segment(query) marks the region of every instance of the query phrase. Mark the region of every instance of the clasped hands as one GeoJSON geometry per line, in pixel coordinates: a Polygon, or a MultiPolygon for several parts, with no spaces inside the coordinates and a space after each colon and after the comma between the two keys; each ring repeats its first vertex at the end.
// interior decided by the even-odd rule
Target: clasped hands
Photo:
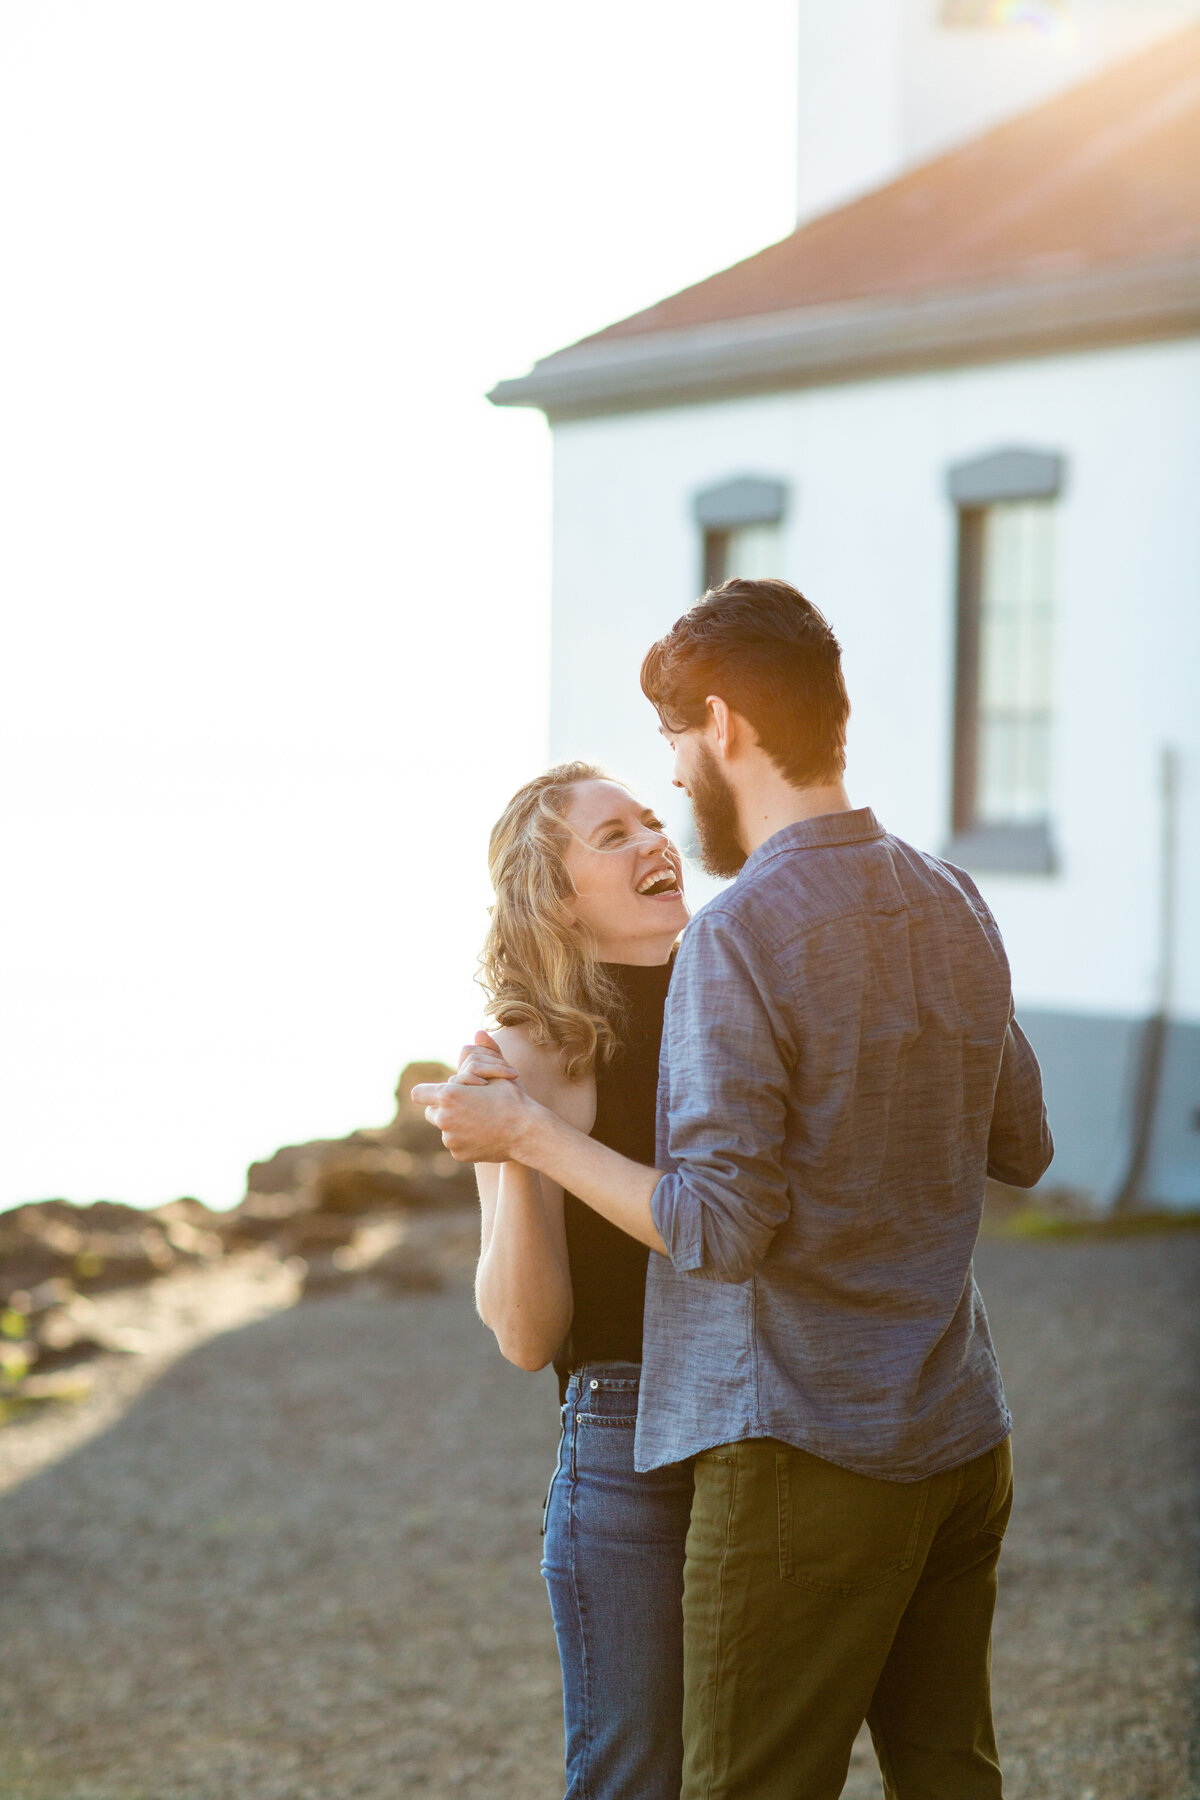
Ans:
{"type": "Polygon", "coordinates": [[[490,1033],[479,1031],[473,1045],[463,1046],[456,1075],[446,1082],[417,1084],[411,1092],[413,1101],[424,1106],[426,1118],[441,1131],[444,1146],[457,1161],[473,1163],[521,1160],[520,1143],[532,1114],[540,1110],[521,1083],[516,1070],[505,1061],[490,1033]]]}

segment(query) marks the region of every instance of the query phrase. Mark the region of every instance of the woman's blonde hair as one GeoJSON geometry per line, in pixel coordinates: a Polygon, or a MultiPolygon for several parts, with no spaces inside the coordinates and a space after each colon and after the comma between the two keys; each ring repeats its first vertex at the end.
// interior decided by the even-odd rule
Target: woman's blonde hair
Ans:
{"type": "Polygon", "coordinates": [[[571,832],[564,819],[573,788],[584,781],[612,779],[601,768],[579,761],[558,765],[525,784],[512,798],[493,829],[489,844],[489,870],[496,897],[480,959],[478,978],[488,996],[487,1012],[500,1026],[527,1024],[533,1043],[561,1048],[568,1079],[577,1080],[598,1062],[605,1063],[617,1047],[621,1008],[620,992],[597,957],[590,933],[577,921],[569,905],[574,888],[563,857],[571,832]]]}

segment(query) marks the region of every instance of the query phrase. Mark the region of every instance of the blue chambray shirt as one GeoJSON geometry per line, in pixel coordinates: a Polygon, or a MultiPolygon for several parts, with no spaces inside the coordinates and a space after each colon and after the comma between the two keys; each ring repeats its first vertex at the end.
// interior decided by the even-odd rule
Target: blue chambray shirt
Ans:
{"type": "Polygon", "coordinates": [[[652,1216],[670,1255],[650,1255],[635,1466],[645,1471],[737,1439],[776,1437],[854,1471],[894,1480],[916,1480],[985,1452],[1011,1427],[985,1313],[971,1270],[987,1176],[1031,1186],[1053,1156],[1037,1060],[1014,1018],[1008,965],[997,926],[969,876],[885,833],[869,808],[822,816],[783,828],[753,853],[734,884],[707,905],[686,928],[668,995],[660,1072],[657,1165],[666,1172],[652,1196],[652,1216]]]}

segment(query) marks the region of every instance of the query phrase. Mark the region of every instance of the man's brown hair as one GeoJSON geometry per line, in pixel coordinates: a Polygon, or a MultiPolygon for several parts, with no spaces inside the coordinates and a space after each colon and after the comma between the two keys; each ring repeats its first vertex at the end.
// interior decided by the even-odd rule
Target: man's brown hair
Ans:
{"type": "Polygon", "coordinates": [[[717,695],[750,723],[773,763],[794,786],[823,785],[840,781],[845,769],[845,741],[849,702],[841,670],[840,647],[824,616],[797,590],[782,580],[732,578],[707,593],[646,653],[641,670],[641,686],[669,733],[701,727],[707,719],[706,696],[717,695]]]}

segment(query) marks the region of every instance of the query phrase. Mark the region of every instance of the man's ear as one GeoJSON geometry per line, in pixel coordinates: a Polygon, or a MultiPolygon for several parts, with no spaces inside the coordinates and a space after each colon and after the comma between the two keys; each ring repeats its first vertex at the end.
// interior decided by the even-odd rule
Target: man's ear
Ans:
{"type": "Polygon", "coordinates": [[[732,710],[724,699],[718,696],[711,695],[706,697],[706,705],[709,710],[709,740],[716,756],[722,760],[728,760],[735,750],[743,733],[745,722],[732,710]]]}

